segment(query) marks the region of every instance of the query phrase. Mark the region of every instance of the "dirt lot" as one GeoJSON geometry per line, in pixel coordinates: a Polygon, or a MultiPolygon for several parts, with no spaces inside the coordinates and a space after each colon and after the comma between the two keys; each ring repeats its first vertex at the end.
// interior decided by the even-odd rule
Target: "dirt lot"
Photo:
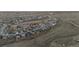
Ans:
{"type": "Polygon", "coordinates": [[[39,36],[31,40],[25,40],[17,42],[11,43],[12,44],[3,45],[3,47],[78,47],[79,45],[79,12],[69,12],[63,11],[65,12],[25,12],[27,13],[23,12],[25,13],[21,12],[16,12],[18,13],[14,12],[13,13],[11,12],[4,12],[2,13],[1,11],[0,16],[1,19],[7,17],[20,16],[35,15],[41,14],[46,15],[50,13],[54,13],[52,15],[52,19],[54,17],[58,17],[59,19],[59,21],[56,26],[47,32],[42,34],[39,36]]]}

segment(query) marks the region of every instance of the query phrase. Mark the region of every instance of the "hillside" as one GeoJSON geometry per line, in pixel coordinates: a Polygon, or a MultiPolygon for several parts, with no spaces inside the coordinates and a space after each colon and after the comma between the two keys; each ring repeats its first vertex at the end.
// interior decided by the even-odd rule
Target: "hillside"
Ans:
{"type": "MultiPolygon", "coordinates": [[[[65,12],[37,12],[31,13],[33,12],[28,13],[30,12],[27,13],[27,12],[23,14],[24,13],[20,14],[22,13],[17,13],[17,15],[23,16],[24,15],[31,15],[29,14],[35,15],[35,16],[39,14],[44,15],[50,15],[48,14],[53,13],[51,16],[53,20],[54,17],[58,19],[58,21],[56,25],[57,26],[55,26],[49,30],[43,33],[40,33],[42,34],[30,40],[25,40],[17,42],[12,43],[5,45],[2,46],[6,47],[4,46],[9,47],[7,46],[15,47],[19,47],[17,46],[24,47],[74,47],[79,46],[79,12],[69,12],[63,11],[65,12]]],[[[13,16],[16,16],[16,14],[14,15],[13,13],[9,16],[13,15],[11,16],[15,15],[13,16]]],[[[3,14],[0,15],[4,15],[3,18],[4,16],[5,18],[4,12],[3,14]]],[[[8,12],[7,14],[9,14],[8,12]]]]}

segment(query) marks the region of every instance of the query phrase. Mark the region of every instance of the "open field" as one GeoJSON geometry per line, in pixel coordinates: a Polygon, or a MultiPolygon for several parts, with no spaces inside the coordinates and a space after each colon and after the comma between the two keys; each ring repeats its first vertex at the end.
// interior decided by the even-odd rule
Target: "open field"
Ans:
{"type": "Polygon", "coordinates": [[[57,18],[58,20],[57,24],[49,30],[48,30],[44,32],[45,31],[42,32],[34,38],[33,38],[30,40],[23,40],[16,42],[11,43],[3,45],[1,46],[6,47],[79,47],[79,12],[73,12],[75,11],[71,12],[67,12],[66,11],[62,12],[0,12],[0,19],[2,20],[7,18],[5,17],[10,18],[8,17],[13,17],[17,16],[26,17],[30,15],[36,16],[39,15],[37,16],[42,15],[47,15],[51,16],[52,21],[54,18],[57,18]]]}

